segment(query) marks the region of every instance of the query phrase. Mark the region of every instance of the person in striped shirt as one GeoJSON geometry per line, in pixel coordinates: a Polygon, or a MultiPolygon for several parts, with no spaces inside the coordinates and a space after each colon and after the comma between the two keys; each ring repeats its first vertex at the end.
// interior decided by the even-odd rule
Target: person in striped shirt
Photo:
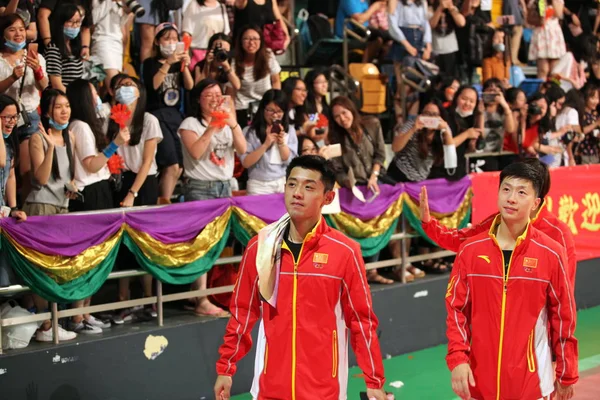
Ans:
{"type": "Polygon", "coordinates": [[[47,45],[45,56],[47,63],[47,71],[49,78],[51,87],[65,92],[68,85],[75,80],[82,77],[83,73],[83,61],[80,55],[82,46],[81,37],[81,26],[83,19],[80,9],[75,4],[62,4],[54,11],[51,25],[52,41],[47,45]]]}

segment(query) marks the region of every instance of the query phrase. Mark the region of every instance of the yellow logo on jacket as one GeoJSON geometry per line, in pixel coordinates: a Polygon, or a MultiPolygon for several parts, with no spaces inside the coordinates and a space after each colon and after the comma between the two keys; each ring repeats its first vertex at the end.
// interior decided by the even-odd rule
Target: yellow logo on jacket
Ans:
{"type": "Polygon", "coordinates": [[[485,255],[479,255],[478,258],[480,258],[484,260],[489,264],[491,263],[490,257],[485,255]]]}
{"type": "Polygon", "coordinates": [[[455,282],[456,276],[452,276],[447,286],[447,290],[445,298],[447,298],[451,296],[452,294],[451,292],[454,286],[455,282]]]}

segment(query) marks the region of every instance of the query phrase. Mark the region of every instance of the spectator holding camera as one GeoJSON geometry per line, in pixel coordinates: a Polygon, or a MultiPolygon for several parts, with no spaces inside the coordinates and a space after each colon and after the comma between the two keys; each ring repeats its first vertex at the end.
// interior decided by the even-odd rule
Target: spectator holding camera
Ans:
{"type": "MultiPolygon", "coordinates": [[[[485,110],[483,115],[484,119],[484,128],[482,134],[483,146],[483,151],[497,153],[501,152],[503,147],[505,134],[511,135],[517,132],[517,123],[514,117],[511,109],[504,96],[502,87],[502,83],[499,79],[493,78],[484,82],[482,98],[484,104],[485,110]]],[[[482,159],[486,162],[481,169],[485,171],[498,171],[500,166],[498,157],[486,157],[482,159]]]]}
{"type": "Polygon", "coordinates": [[[212,36],[209,41],[208,46],[209,51],[205,59],[197,63],[194,69],[194,81],[196,86],[201,81],[205,79],[212,79],[217,81],[222,86],[229,84],[226,88],[227,95],[234,95],[235,90],[239,90],[241,86],[241,82],[231,64],[231,38],[223,33],[219,33],[212,36]]]}
{"type": "MultiPolygon", "coordinates": [[[[549,104],[548,100],[544,94],[537,92],[532,95],[528,100],[528,112],[526,128],[522,145],[525,157],[538,157],[542,154],[558,154],[563,151],[562,147],[557,145],[556,143],[552,145],[545,143],[543,139],[548,132],[552,131],[553,119],[556,115],[556,107],[555,103],[549,104]]],[[[565,130],[560,136],[567,132],[565,130]]]]}
{"type": "Polygon", "coordinates": [[[237,119],[242,127],[246,127],[251,120],[254,105],[261,100],[266,92],[271,89],[281,89],[281,83],[279,75],[281,68],[272,52],[265,45],[261,29],[255,26],[247,26],[241,29],[237,37],[232,67],[242,83],[236,94],[235,100],[237,119]]]}
{"type": "Polygon", "coordinates": [[[192,54],[191,65],[193,67],[199,62],[203,60],[211,49],[210,40],[214,35],[219,34],[230,35],[230,30],[229,21],[225,5],[216,0],[191,0],[183,12],[183,19],[182,28],[183,34],[191,36],[192,42],[190,49],[192,54]]]}
{"type": "Polygon", "coordinates": [[[248,169],[247,193],[250,195],[280,193],[284,192],[286,170],[287,166],[297,154],[298,139],[294,127],[289,124],[288,113],[288,100],[286,95],[280,90],[273,89],[266,92],[261,101],[257,112],[251,126],[245,129],[245,135],[247,143],[246,153],[240,157],[243,167],[248,169]]]}
{"type": "Polygon", "coordinates": [[[183,163],[181,145],[177,132],[183,119],[181,112],[183,89],[191,90],[194,84],[192,75],[188,67],[190,58],[179,41],[180,37],[176,25],[169,23],[163,23],[157,26],[153,50],[153,57],[145,60],[143,64],[143,73],[148,101],[146,110],[157,118],[160,123],[163,140],[159,143],[156,160],[160,173],[160,183],[159,204],[169,204],[178,179],[182,172],[183,163]]]}
{"type": "Polygon", "coordinates": [[[3,54],[0,58],[0,91],[16,100],[19,105],[20,114],[23,113],[24,118],[20,116],[15,127],[14,137],[18,138],[20,145],[19,154],[21,161],[18,166],[18,172],[22,179],[23,196],[26,197],[30,188],[30,175],[29,138],[38,131],[40,117],[37,110],[40,103],[40,94],[48,85],[45,59],[36,50],[37,44],[30,45],[29,49],[25,51],[26,39],[25,23],[18,14],[11,14],[3,17],[0,23],[0,31],[4,36],[4,40],[0,45],[0,50],[3,54]]]}
{"type": "Polygon", "coordinates": [[[585,136],[577,148],[576,155],[581,159],[580,164],[596,164],[600,162],[599,153],[600,119],[597,109],[600,102],[599,87],[593,84],[588,84],[582,89],[585,105],[583,120],[583,132],[585,136]]]}
{"type": "Polygon", "coordinates": [[[82,47],[81,28],[84,17],[79,7],[73,4],[62,4],[53,12],[53,16],[51,21],[52,41],[47,45],[45,56],[47,63],[47,69],[51,87],[66,92],[66,88],[70,82],[82,77],[83,73],[83,60],[80,54],[82,47]]]}

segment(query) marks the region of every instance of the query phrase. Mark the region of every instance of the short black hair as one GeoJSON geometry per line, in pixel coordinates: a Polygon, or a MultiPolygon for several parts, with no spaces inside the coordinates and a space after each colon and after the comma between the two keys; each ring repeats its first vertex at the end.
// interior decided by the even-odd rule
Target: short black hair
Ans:
{"type": "Polygon", "coordinates": [[[311,155],[307,155],[294,158],[286,169],[286,180],[288,179],[293,169],[298,167],[319,172],[321,173],[321,180],[325,187],[325,192],[333,190],[336,180],[334,170],[331,165],[331,163],[321,156],[311,155]]]}
{"type": "Polygon", "coordinates": [[[522,162],[526,164],[530,165],[536,168],[540,174],[542,180],[540,190],[538,195],[542,200],[547,196],[550,190],[551,186],[551,178],[550,171],[548,165],[544,163],[537,158],[525,158],[522,162]]]}
{"type": "Polygon", "coordinates": [[[503,169],[500,175],[499,187],[506,178],[517,178],[531,182],[537,197],[541,197],[544,186],[544,178],[539,167],[530,162],[521,161],[510,164],[503,169]]]}

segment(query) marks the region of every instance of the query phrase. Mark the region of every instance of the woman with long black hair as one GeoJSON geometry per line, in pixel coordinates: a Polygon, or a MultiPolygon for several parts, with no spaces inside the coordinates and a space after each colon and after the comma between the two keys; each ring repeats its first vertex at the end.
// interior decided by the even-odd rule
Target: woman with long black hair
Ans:
{"type": "MultiPolygon", "coordinates": [[[[123,158],[124,168],[121,191],[115,192],[115,207],[126,207],[150,205],[156,205],[158,198],[157,164],[155,159],[158,143],[163,139],[158,119],[151,114],[146,112],[146,91],[144,86],[138,79],[124,75],[118,75],[113,79],[114,87],[110,88],[115,95],[112,103],[126,106],[131,113],[130,118],[124,122],[130,133],[128,144],[118,147],[117,153],[123,158]]],[[[119,279],[119,301],[125,301],[129,299],[129,278],[119,279]]],[[[112,119],[109,123],[107,138],[112,141],[116,139],[121,131],[120,126],[112,119]]],[[[131,319],[134,309],[125,309],[112,319],[116,324],[120,324],[131,319]]],[[[152,275],[146,275],[142,277],[144,297],[152,297],[152,275]]],[[[135,259],[131,253],[124,252],[118,256],[120,263],[135,264],[135,259]]],[[[154,318],[157,314],[152,307],[146,307],[143,312],[144,317],[154,318]]]]}
{"type": "Polygon", "coordinates": [[[287,98],[281,90],[271,90],[266,92],[260,104],[252,125],[245,130],[247,145],[246,153],[240,157],[243,166],[248,169],[249,177],[247,185],[247,192],[251,195],[262,194],[283,193],[285,185],[286,168],[297,153],[297,145],[298,139],[293,126],[289,125],[288,112],[288,103],[287,98]]]}
{"type": "MultiPolygon", "coordinates": [[[[57,89],[47,89],[42,93],[41,102],[41,121],[38,132],[32,136],[29,142],[31,162],[32,189],[27,198],[23,210],[29,215],[37,216],[63,214],[68,213],[69,200],[75,198],[77,190],[74,183],[74,167],[73,152],[74,138],[68,129],[71,112],[69,101],[65,93],[57,89]]],[[[50,321],[44,321],[36,335],[36,340],[44,342],[51,342],[53,338],[50,321]]],[[[45,312],[48,308],[48,301],[34,294],[34,301],[38,312],[45,312]]],[[[59,327],[59,341],[76,339],[76,333],[66,331],[59,327]]]]}
{"type": "MultiPolygon", "coordinates": [[[[15,100],[6,95],[0,95],[0,121],[2,128],[3,140],[0,140],[0,181],[1,189],[0,206],[6,206],[11,208],[10,216],[21,222],[26,220],[27,216],[23,211],[19,211],[17,207],[17,187],[15,173],[15,167],[19,162],[19,142],[15,128],[17,123],[19,112],[19,107],[15,100]]],[[[10,264],[6,252],[0,252],[0,287],[4,287],[19,283],[10,264]]]]}
{"type": "Polygon", "coordinates": [[[45,56],[47,63],[47,70],[51,87],[66,92],[66,87],[74,80],[82,77],[83,73],[83,60],[80,54],[82,46],[81,37],[81,25],[84,18],[79,7],[73,4],[61,4],[53,13],[51,21],[52,42],[47,45],[45,56]]]}
{"type": "MultiPolygon", "coordinates": [[[[69,204],[69,211],[93,211],[113,208],[112,190],[109,181],[110,172],[107,166],[108,159],[115,153],[117,148],[125,144],[129,139],[129,132],[127,128],[122,129],[114,141],[109,143],[102,128],[102,123],[97,114],[97,110],[102,104],[94,86],[86,80],[79,79],[72,82],[67,89],[67,96],[71,105],[71,122],[69,127],[75,139],[74,161],[75,165],[74,172],[76,186],[83,193],[83,197],[71,200],[69,204]]],[[[73,331],[89,334],[97,334],[110,327],[110,322],[101,321],[90,314],[72,316],[70,327],[73,331]]],[[[73,303],[73,309],[91,305],[91,297],[73,303]]]]}

